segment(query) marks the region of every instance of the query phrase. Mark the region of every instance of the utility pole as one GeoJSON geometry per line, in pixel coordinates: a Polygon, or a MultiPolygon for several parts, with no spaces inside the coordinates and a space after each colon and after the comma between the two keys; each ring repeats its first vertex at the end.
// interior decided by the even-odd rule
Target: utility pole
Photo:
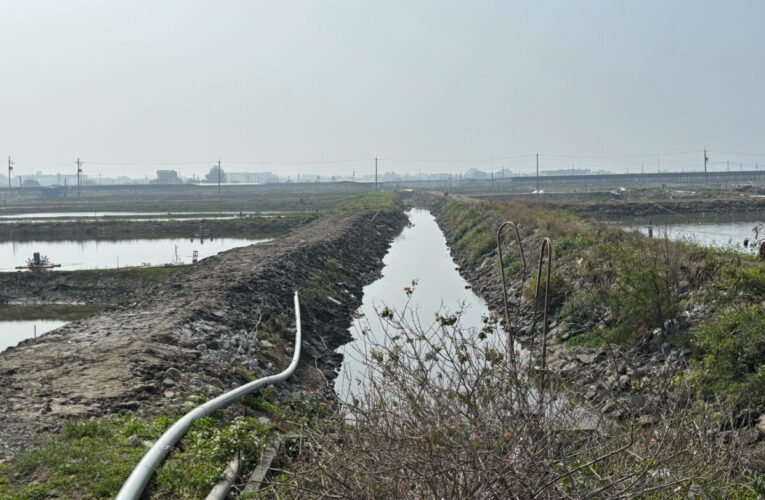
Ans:
{"type": "Polygon", "coordinates": [[[11,190],[11,177],[14,163],[9,155],[8,160],[8,176],[9,194],[10,196],[11,190]]]}
{"type": "Polygon", "coordinates": [[[218,193],[220,196],[221,190],[221,162],[220,157],[217,163],[218,171],[218,193]]]}
{"type": "Polygon", "coordinates": [[[82,167],[82,163],[79,157],[77,159],[77,195],[80,199],[81,182],[80,175],[81,177],[82,170],[81,165],[82,167]]]}
{"type": "Polygon", "coordinates": [[[539,192],[539,153],[536,153],[536,188],[538,194],[539,192]]]}
{"type": "Polygon", "coordinates": [[[660,155],[657,155],[657,174],[660,174],[660,155]]]}
{"type": "Polygon", "coordinates": [[[375,157],[375,191],[378,191],[378,159],[379,158],[375,157]]]}
{"type": "Polygon", "coordinates": [[[704,182],[706,185],[707,181],[707,172],[708,156],[706,148],[705,147],[703,152],[704,154],[704,182]]]}

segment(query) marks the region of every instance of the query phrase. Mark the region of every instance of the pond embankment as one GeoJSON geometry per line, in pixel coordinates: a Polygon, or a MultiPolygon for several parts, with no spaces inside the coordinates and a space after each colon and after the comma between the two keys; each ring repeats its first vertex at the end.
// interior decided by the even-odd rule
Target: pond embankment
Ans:
{"type": "Polygon", "coordinates": [[[31,305],[60,304],[82,304],[102,306],[128,305],[136,301],[144,294],[146,289],[154,286],[189,267],[183,265],[177,266],[142,267],[113,269],[100,269],[73,271],[29,272],[0,272],[0,304],[27,304],[31,305]]]}
{"type": "Polygon", "coordinates": [[[586,216],[590,216],[603,220],[618,220],[624,218],[639,218],[678,215],[684,217],[696,217],[713,215],[717,217],[724,217],[729,214],[765,213],[765,197],[755,197],[747,195],[742,195],[734,197],[719,197],[711,196],[707,197],[683,198],[674,199],[665,197],[654,199],[626,200],[572,201],[563,200],[554,202],[543,200],[548,207],[563,210],[586,216]]]}
{"type": "MultiPolygon", "coordinates": [[[[748,285],[753,291],[743,288],[747,282],[759,284],[760,265],[753,259],[692,245],[659,241],[582,219],[543,204],[487,204],[435,196],[426,201],[445,234],[453,256],[465,278],[492,309],[502,313],[502,291],[496,247],[496,230],[501,222],[510,218],[521,225],[521,235],[528,263],[523,290],[517,281],[522,267],[513,235],[508,230],[506,270],[511,278],[508,291],[513,312],[521,295],[518,339],[524,344],[531,333],[535,275],[542,238],[548,236],[553,239],[554,256],[550,286],[551,299],[546,368],[567,382],[583,403],[604,414],[649,425],[660,417],[676,375],[685,374],[693,357],[698,367],[704,355],[693,333],[715,323],[731,304],[743,300],[760,300],[756,285],[748,285]]],[[[737,394],[732,374],[727,396],[734,412],[731,422],[753,442],[765,442],[765,430],[754,430],[763,408],[755,390],[737,394]]],[[[700,386],[702,396],[725,379],[721,378],[700,386]]],[[[718,362],[704,357],[704,363],[718,362]]],[[[740,381],[748,374],[736,374],[740,381]]]]}
{"type": "Polygon", "coordinates": [[[117,218],[54,220],[6,219],[0,226],[0,241],[123,240],[130,239],[188,237],[199,235],[218,238],[225,237],[264,238],[282,235],[315,219],[316,213],[295,213],[280,215],[251,215],[240,218],[196,218],[192,219],[174,218],[151,220],[133,220],[129,217],[117,218]]]}
{"type": "MultiPolygon", "coordinates": [[[[165,277],[163,281],[134,293],[126,300],[117,300],[115,309],[67,325],[33,340],[28,340],[0,355],[0,401],[0,453],[9,454],[33,441],[39,432],[56,432],[67,419],[81,419],[131,411],[143,415],[176,415],[190,395],[214,396],[253,377],[277,372],[289,363],[294,335],[293,291],[300,290],[304,340],[301,361],[296,377],[276,389],[286,399],[292,391],[309,388],[331,396],[331,384],[340,360],[334,349],[350,340],[348,330],[353,312],[360,306],[362,288],[377,276],[390,242],[407,221],[401,210],[380,211],[338,212],[322,216],[286,236],[267,243],[227,251],[165,277]]],[[[57,285],[48,283],[39,286],[53,294],[57,285]]],[[[106,280],[105,287],[120,286],[106,280]]]]}

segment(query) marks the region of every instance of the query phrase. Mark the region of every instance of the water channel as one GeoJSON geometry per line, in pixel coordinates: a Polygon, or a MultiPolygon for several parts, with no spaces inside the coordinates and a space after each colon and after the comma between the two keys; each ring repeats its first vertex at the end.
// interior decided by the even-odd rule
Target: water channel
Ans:
{"type": "Polygon", "coordinates": [[[17,345],[22,340],[38,336],[67,324],[67,321],[55,320],[25,320],[23,321],[0,321],[0,352],[4,351],[6,348],[17,345]]]}
{"type": "Polygon", "coordinates": [[[380,343],[385,336],[385,331],[377,316],[377,311],[385,306],[400,311],[406,306],[408,312],[416,314],[426,328],[433,322],[436,312],[453,312],[461,309],[460,322],[466,332],[474,331],[482,326],[481,317],[487,315],[489,311],[484,301],[468,288],[468,284],[456,270],[444,236],[430,212],[415,208],[409,212],[410,225],[394,240],[388,253],[383,260],[382,278],[363,288],[363,301],[351,330],[355,340],[339,349],[345,357],[335,384],[336,393],[343,397],[357,393],[359,380],[363,380],[367,374],[363,360],[366,344],[360,330],[368,328],[366,336],[380,343]],[[404,292],[404,288],[412,285],[412,279],[418,280],[411,298],[404,292]]]}
{"type": "Polygon", "coordinates": [[[0,242],[0,271],[6,272],[13,271],[16,266],[23,266],[28,259],[32,258],[34,252],[39,252],[55,264],[61,264],[60,270],[73,270],[103,268],[111,268],[147,265],[162,265],[170,263],[191,263],[194,250],[198,251],[199,260],[229,249],[270,241],[266,239],[219,238],[203,240],[184,238],[163,238],[161,239],[144,239],[109,241],[100,240],[0,242]]]}

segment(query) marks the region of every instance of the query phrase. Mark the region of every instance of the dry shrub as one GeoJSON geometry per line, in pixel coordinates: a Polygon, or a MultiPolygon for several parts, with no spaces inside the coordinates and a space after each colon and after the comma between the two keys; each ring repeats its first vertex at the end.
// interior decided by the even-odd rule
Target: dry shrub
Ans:
{"type": "Polygon", "coordinates": [[[652,411],[656,419],[615,421],[603,418],[565,396],[565,388],[538,369],[540,362],[519,349],[510,361],[504,349],[504,335],[497,331],[496,317],[486,318],[482,331],[463,329],[458,314],[439,314],[431,325],[423,325],[415,314],[385,308],[380,321],[385,332],[378,338],[368,332],[365,360],[367,370],[329,426],[319,431],[306,430],[299,443],[291,449],[291,461],[266,492],[277,497],[382,498],[511,498],[684,497],[703,493],[711,497],[756,496],[742,471],[736,441],[719,439],[719,421],[712,420],[710,411],[697,413],[670,389],[651,399],[663,403],[652,411]]]}

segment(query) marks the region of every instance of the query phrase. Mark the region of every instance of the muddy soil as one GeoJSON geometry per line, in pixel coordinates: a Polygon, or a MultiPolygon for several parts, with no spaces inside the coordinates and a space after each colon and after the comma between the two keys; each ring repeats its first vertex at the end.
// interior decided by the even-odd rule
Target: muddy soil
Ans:
{"type": "Polygon", "coordinates": [[[382,260],[393,237],[400,232],[407,219],[402,213],[378,213],[361,212],[328,214],[274,242],[230,250],[205,260],[136,295],[113,310],[68,325],[0,354],[0,455],[9,455],[36,440],[41,433],[58,431],[65,420],[127,412],[145,415],[177,415],[190,396],[204,394],[212,397],[250,377],[274,373],[286,367],[292,354],[294,335],[293,291],[300,290],[304,340],[300,366],[294,378],[275,387],[280,394],[288,398],[291,392],[310,389],[331,395],[331,381],[341,360],[333,350],[351,339],[348,329],[353,312],[360,306],[363,286],[374,280],[382,267],[382,260]]]}
{"type": "Polygon", "coordinates": [[[102,306],[111,306],[126,305],[136,301],[150,288],[184,270],[189,266],[162,266],[160,267],[147,267],[95,270],[35,272],[8,272],[0,273],[0,304],[82,304],[102,306]]]}

